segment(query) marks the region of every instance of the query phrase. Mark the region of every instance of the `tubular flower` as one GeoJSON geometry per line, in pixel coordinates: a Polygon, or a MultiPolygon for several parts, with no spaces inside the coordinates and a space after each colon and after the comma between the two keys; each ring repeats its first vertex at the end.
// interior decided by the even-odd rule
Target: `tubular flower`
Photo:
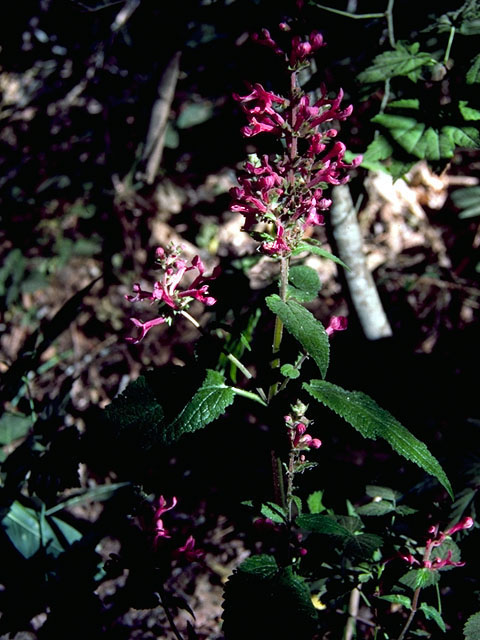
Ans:
{"type": "Polygon", "coordinates": [[[322,196],[322,190],[330,185],[340,185],[348,181],[347,170],[357,166],[363,158],[357,157],[350,165],[343,160],[347,148],[340,141],[333,142],[338,132],[336,127],[327,124],[346,120],[351,114],[353,107],[340,108],[344,92],[340,89],[335,97],[329,99],[327,89],[323,85],[320,90],[321,97],[314,102],[299,86],[297,76],[299,70],[309,64],[309,58],[325,44],[319,31],[312,31],[306,40],[297,35],[289,36],[290,27],[285,23],[280,24],[280,38],[290,38],[290,44],[283,50],[267,30],[253,37],[257,42],[270,48],[283,57],[291,76],[291,90],[288,98],[267,90],[259,83],[249,85],[249,91],[246,95],[233,94],[234,99],[239,102],[249,122],[240,130],[247,139],[264,132],[279,138],[285,151],[274,157],[263,156],[261,160],[256,156],[245,163],[243,173],[238,177],[239,186],[230,190],[233,199],[231,210],[245,215],[244,229],[259,238],[255,226],[275,223],[276,235],[268,237],[264,232],[261,237],[261,251],[272,256],[288,256],[299,244],[307,227],[325,224],[323,212],[331,206],[331,200],[322,196]],[[300,155],[299,147],[304,150],[300,155]]]}
{"type": "Polygon", "coordinates": [[[162,494],[159,499],[159,505],[155,512],[155,530],[156,532],[154,540],[154,546],[156,547],[160,538],[165,538],[167,539],[171,537],[168,531],[164,526],[162,516],[166,512],[172,510],[176,506],[177,502],[176,496],[172,498],[172,504],[168,507],[166,501],[162,494]]]}
{"type": "MultiPolygon", "coordinates": [[[[193,300],[197,300],[208,306],[215,304],[216,299],[209,295],[208,286],[206,282],[217,277],[219,269],[215,269],[209,277],[204,276],[205,268],[199,256],[195,256],[189,265],[185,260],[180,258],[180,248],[171,244],[166,250],[158,248],[156,252],[156,261],[163,270],[163,277],[155,282],[152,291],[143,290],[138,282],[133,285],[134,295],[126,295],[125,298],[130,302],[148,301],[161,303],[175,312],[181,312],[186,310],[193,300]],[[178,287],[185,274],[193,269],[199,273],[187,289],[179,290],[178,287]]],[[[141,341],[152,327],[171,321],[171,317],[163,314],[145,323],[136,318],[131,318],[131,322],[141,331],[138,338],[127,337],[127,340],[135,344],[141,341]]]]}
{"type": "Polygon", "coordinates": [[[411,565],[416,564],[428,569],[435,570],[441,569],[445,567],[460,567],[465,565],[464,562],[452,560],[452,550],[448,550],[444,558],[437,556],[432,559],[431,556],[433,550],[441,546],[447,537],[459,531],[468,529],[474,526],[474,520],[470,517],[466,517],[445,531],[439,531],[438,524],[429,528],[428,533],[432,536],[427,541],[425,545],[425,551],[421,562],[413,557],[412,554],[399,556],[411,565]]]}

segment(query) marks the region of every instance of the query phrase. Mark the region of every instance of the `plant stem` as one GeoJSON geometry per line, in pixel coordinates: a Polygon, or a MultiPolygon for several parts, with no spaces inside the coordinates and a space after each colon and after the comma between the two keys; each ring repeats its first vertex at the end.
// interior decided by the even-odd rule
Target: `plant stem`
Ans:
{"type": "Polygon", "coordinates": [[[321,9],[347,17],[354,19],[364,19],[383,18],[385,14],[381,13],[354,14],[346,11],[344,11],[316,3],[315,6],[321,9]]]}
{"type": "Polygon", "coordinates": [[[169,623],[172,630],[177,640],[184,640],[183,636],[180,633],[177,628],[175,623],[171,612],[165,601],[166,593],[163,588],[158,594],[160,602],[164,610],[169,623]]]}
{"type": "Polygon", "coordinates": [[[385,15],[387,22],[389,41],[392,48],[395,48],[396,45],[394,33],[393,14],[393,10],[394,0],[388,0],[388,3],[385,15]]]}
{"type": "MultiPolygon", "coordinates": [[[[280,366],[280,359],[278,356],[280,350],[283,334],[283,323],[278,316],[276,316],[274,330],[272,352],[273,358],[271,364],[272,371],[274,374],[280,366]]],[[[280,299],[285,302],[287,289],[289,268],[289,257],[282,257],[280,265],[281,266],[280,277],[280,299]]],[[[269,389],[268,398],[269,402],[276,394],[278,390],[278,382],[274,382],[269,389]]]]}
{"type": "Polygon", "coordinates": [[[444,57],[444,65],[446,65],[449,59],[450,54],[455,34],[456,29],[454,25],[452,25],[450,30],[448,44],[447,42],[447,46],[444,57]]]}
{"type": "Polygon", "coordinates": [[[414,594],[412,601],[412,606],[410,614],[403,628],[398,640],[404,640],[404,639],[413,620],[417,611],[419,597],[421,591],[421,587],[417,587],[414,594]]]}

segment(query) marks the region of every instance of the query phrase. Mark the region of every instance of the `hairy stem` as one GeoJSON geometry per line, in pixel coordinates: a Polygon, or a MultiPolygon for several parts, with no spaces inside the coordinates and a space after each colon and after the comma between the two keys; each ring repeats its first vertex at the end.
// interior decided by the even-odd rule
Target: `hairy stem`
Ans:
{"type": "MultiPolygon", "coordinates": [[[[280,350],[283,334],[283,323],[278,316],[276,316],[274,330],[272,352],[273,358],[271,364],[272,372],[274,373],[280,368],[280,359],[278,355],[280,350]]],[[[280,265],[281,266],[280,277],[280,297],[282,301],[286,301],[286,295],[288,282],[289,266],[289,257],[282,257],[280,265]]],[[[268,395],[269,402],[276,394],[278,390],[278,382],[274,382],[270,387],[268,395]]]]}
{"type": "Polygon", "coordinates": [[[417,587],[414,594],[412,601],[412,608],[409,616],[403,628],[398,640],[404,640],[414,618],[417,611],[419,597],[421,591],[421,587],[417,587]]]}
{"type": "Polygon", "coordinates": [[[388,3],[385,15],[387,21],[388,35],[390,44],[393,49],[396,45],[394,32],[393,15],[393,10],[394,0],[388,0],[388,3]]]}

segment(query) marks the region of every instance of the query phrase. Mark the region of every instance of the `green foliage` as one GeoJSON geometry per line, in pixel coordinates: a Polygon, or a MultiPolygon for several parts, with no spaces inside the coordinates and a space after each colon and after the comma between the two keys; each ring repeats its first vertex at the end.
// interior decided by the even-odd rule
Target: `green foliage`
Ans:
{"type": "Polygon", "coordinates": [[[427,122],[419,122],[416,117],[387,113],[381,113],[372,118],[372,122],[381,125],[401,148],[418,159],[424,159],[432,161],[453,157],[456,147],[473,148],[480,148],[480,135],[478,129],[472,126],[447,124],[440,127],[429,126],[427,122]]]}
{"type": "Polygon", "coordinates": [[[207,376],[204,382],[192,399],[181,412],[176,419],[171,422],[163,431],[163,437],[167,443],[176,441],[181,436],[186,433],[192,432],[202,428],[216,419],[223,414],[226,408],[233,403],[235,396],[235,390],[225,384],[225,378],[221,373],[211,370],[207,370],[207,376]]]}
{"type": "Polygon", "coordinates": [[[327,509],[323,504],[323,491],[320,490],[313,493],[308,496],[307,503],[309,510],[311,514],[317,514],[321,513],[327,509]]]}
{"type": "Polygon", "coordinates": [[[32,419],[31,417],[21,413],[15,413],[5,412],[0,419],[0,445],[6,445],[17,439],[26,436],[32,425],[32,419]]]}
{"type": "Polygon", "coordinates": [[[294,365],[290,364],[286,364],[282,365],[280,370],[282,375],[288,378],[292,379],[296,379],[300,376],[300,372],[299,371],[294,365]]]}
{"type": "Polygon", "coordinates": [[[393,146],[383,135],[379,134],[369,145],[363,156],[361,166],[371,171],[383,171],[389,173],[394,179],[398,179],[410,170],[416,162],[416,159],[409,162],[400,160],[393,157],[394,150],[393,146]]]}
{"type": "Polygon", "coordinates": [[[26,558],[30,558],[41,549],[55,557],[61,554],[74,542],[81,539],[82,534],[69,524],[55,517],[49,517],[30,508],[24,506],[18,501],[14,501],[1,522],[8,537],[17,550],[26,558]]]}
{"type": "Polygon", "coordinates": [[[337,519],[333,516],[317,514],[307,514],[301,515],[296,518],[296,524],[300,527],[306,530],[314,533],[326,535],[334,538],[336,542],[340,544],[346,556],[370,560],[373,554],[382,544],[382,538],[378,535],[366,533],[360,533],[361,521],[357,518],[341,517],[337,519]]]}
{"type": "Polygon", "coordinates": [[[480,215],[480,186],[473,186],[454,190],[451,195],[452,200],[455,206],[461,210],[459,217],[463,219],[474,217],[480,215]]]}
{"type": "Polygon", "coordinates": [[[467,72],[466,76],[466,80],[467,84],[472,84],[480,82],[480,52],[472,59],[470,68],[467,72]]]}
{"type": "Polygon", "coordinates": [[[280,568],[273,556],[261,555],[248,558],[234,572],[226,584],[224,598],[223,629],[225,640],[243,640],[248,637],[254,640],[269,638],[295,638],[299,640],[311,640],[316,626],[317,614],[312,604],[309,589],[301,578],[295,574],[290,566],[280,568]]]}
{"type": "Polygon", "coordinates": [[[395,49],[381,54],[375,57],[372,65],[358,75],[358,80],[363,83],[369,83],[382,82],[396,76],[407,76],[414,82],[418,80],[421,74],[421,68],[424,66],[431,66],[436,64],[436,60],[428,53],[419,51],[420,43],[405,44],[407,43],[398,43],[395,49]]]}
{"type": "Polygon", "coordinates": [[[321,287],[321,283],[317,273],[314,269],[305,265],[297,265],[291,267],[289,271],[289,283],[287,291],[287,296],[301,302],[308,302],[313,300],[316,298],[321,287]]]}
{"type": "Polygon", "coordinates": [[[408,609],[411,609],[411,599],[407,596],[400,594],[393,594],[389,595],[378,596],[380,599],[384,600],[393,604],[398,604],[408,609]]]}
{"type": "Polygon", "coordinates": [[[345,264],[342,260],[330,252],[318,245],[316,241],[312,239],[306,240],[297,247],[292,253],[293,257],[294,256],[301,254],[305,252],[309,252],[324,258],[332,261],[338,264],[344,268],[350,270],[349,266],[345,264]]]}
{"type": "Polygon", "coordinates": [[[469,617],[463,628],[463,632],[465,640],[477,640],[480,636],[480,612],[477,612],[469,617]]]}
{"type": "Polygon", "coordinates": [[[288,332],[298,340],[308,355],[313,358],[320,370],[322,377],[325,377],[328,368],[329,360],[329,342],[328,337],[322,324],[305,308],[293,300],[283,302],[278,295],[271,295],[266,300],[268,306],[273,313],[279,316],[288,332]]]}
{"type": "Polygon", "coordinates": [[[402,576],[399,581],[402,584],[408,587],[414,591],[419,587],[424,588],[437,584],[440,579],[440,574],[438,570],[434,570],[423,567],[419,569],[412,569],[402,576]]]}
{"type": "Polygon", "coordinates": [[[423,602],[420,605],[420,609],[424,613],[427,620],[434,620],[443,632],[444,634],[447,629],[444,622],[439,610],[423,602]]]}
{"type": "Polygon", "coordinates": [[[379,437],[385,439],[395,451],[407,459],[413,462],[433,476],[445,487],[449,494],[453,499],[453,492],[449,481],[441,466],[428,450],[425,444],[420,441],[414,436],[387,411],[381,408],[372,398],[361,392],[351,392],[326,381],[314,380],[302,386],[317,400],[342,417],[366,438],[375,439],[379,437]]]}

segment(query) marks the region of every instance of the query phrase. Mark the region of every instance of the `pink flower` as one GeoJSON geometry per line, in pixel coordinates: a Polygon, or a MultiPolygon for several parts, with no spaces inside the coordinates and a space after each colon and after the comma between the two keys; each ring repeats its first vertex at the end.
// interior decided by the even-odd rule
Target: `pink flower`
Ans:
{"type": "Polygon", "coordinates": [[[463,519],[455,525],[446,531],[446,535],[451,535],[457,532],[458,531],[468,529],[474,526],[474,520],[470,517],[466,517],[463,519]]]}
{"type": "MultiPolygon", "coordinates": [[[[133,302],[148,300],[152,303],[161,302],[175,311],[185,310],[194,299],[199,301],[208,306],[215,304],[216,300],[209,294],[206,282],[217,277],[219,273],[218,266],[209,277],[204,276],[205,268],[198,254],[193,258],[190,265],[184,260],[179,258],[180,248],[171,245],[166,252],[163,248],[158,248],[156,252],[156,260],[164,271],[162,278],[154,283],[152,291],[143,290],[138,282],[133,285],[134,295],[126,295],[125,297],[128,301],[133,302]],[[198,275],[187,289],[180,291],[178,287],[185,274],[194,269],[198,271],[198,275]]],[[[137,343],[142,340],[150,329],[155,326],[167,322],[167,317],[163,315],[147,322],[143,322],[135,318],[131,318],[131,322],[141,330],[139,339],[127,338],[131,343],[137,343]]]]}
{"type": "Polygon", "coordinates": [[[287,242],[285,241],[284,236],[284,227],[280,222],[276,221],[277,232],[277,236],[273,242],[267,242],[263,243],[262,248],[263,252],[269,255],[285,255],[290,253],[291,249],[287,242]]]}
{"type": "Polygon", "coordinates": [[[140,335],[138,338],[128,337],[125,339],[133,344],[138,344],[145,336],[152,327],[165,323],[166,319],[163,317],[158,317],[146,322],[143,322],[135,318],[130,318],[130,320],[134,325],[140,329],[140,335]]]}
{"type": "Polygon", "coordinates": [[[347,318],[343,316],[332,316],[328,325],[325,330],[327,335],[331,336],[334,332],[346,330],[348,322],[347,318]]]}
{"type": "Polygon", "coordinates": [[[194,537],[190,535],[183,546],[179,547],[174,553],[175,557],[179,557],[183,556],[188,562],[197,561],[201,559],[205,556],[205,552],[200,549],[195,549],[195,541],[194,537]]]}
{"type": "Polygon", "coordinates": [[[164,528],[163,520],[161,516],[166,512],[173,509],[176,506],[177,502],[176,496],[172,498],[172,504],[168,507],[166,501],[162,494],[159,499],[159,505],[155,512],[155,528],[156,534],[154,540],[154,546],[156,547],[160,538],[170,538],[168,530],[164,528]]]}

